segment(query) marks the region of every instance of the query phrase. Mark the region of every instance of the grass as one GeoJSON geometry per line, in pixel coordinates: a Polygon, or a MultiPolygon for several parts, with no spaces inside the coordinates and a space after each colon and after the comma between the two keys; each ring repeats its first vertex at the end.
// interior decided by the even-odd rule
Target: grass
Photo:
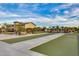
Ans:
{"type": "Polygon", "coordinates": [[[1,34],[14,34],[14,32],[4,32],[1,34]]]}
{"type": "Polygon", "coordinates": [[[77,47],[78,43],[77,42],[77,37],[78,33],[73,33],[71,34],[67,34],[60,37],[54,40],[52,40],[44,44],[31,49],[32,50],[46,55],[51,56],[77,56],[78,51],[77,50],[78,45],[77,47]]]}
{"type": "Polygon", "coordinates": [[[10,44],[19,42],[28,40],[41,37],[49,35],[51,35],[51,33],[46,33],[46,34],[34,35],[25,37],[15,38],[3,40],[0,41],[2,41],[10,44]]]}

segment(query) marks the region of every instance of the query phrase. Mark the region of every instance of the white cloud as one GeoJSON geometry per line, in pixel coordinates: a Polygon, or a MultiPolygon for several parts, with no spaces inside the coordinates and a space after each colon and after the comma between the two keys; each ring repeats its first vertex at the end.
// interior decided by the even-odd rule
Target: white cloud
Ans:
{"type": "Polygon", "coordinates": [[[53,11],[58,11],[58,13],[60,9],[64,9],[68,8],[74,4],[72,3],[67,3],[60,5],[51,9],[51,13],[53,11]]]}
{"type": "MultiPolygon", "coordinates": [[[[74,9],[70,12],[67,11],[63,12],[67,14],[70,13],[69,15],[64,16],[60,17],[62,16],[55,16],[57,17],[53,19],[44,17],[37,14],[35,14],[30,11],[24,12],[27,14],[23,15],[17,14],[9,12],[4,12],[0,11],[0,17],[19,17],[17,16],[22,17],[29,17],[24,19],[24,18],[17,19],[19,18],[14,19],[10,19],[13,20],[8,22],[16,21],[27,22],[40,22],[51,25],[55,25],[68,26],[79,26],[79,21],[78,20],[70,21],[72,20],[65,17],[68,17],[76,15],[79,16],[79,9],[77,8],[75,9],[74,9]],[[33,19],[33,17],[34,17],[34,18],[33,19]]],[[[58,8],[59,9],[63,8],[67,8],[71,6],[73,4],[67,4],[59,6],[55,8],[54,7],[55,11],[59,12],[58,8]]],[[[38,4],[32,7],[35,7],[32,9],[36,10],[38,8],[35,6],[38,6],[38,4]]],[[[24,4],[22,4],[18,7],[20,8],[24,6],[24,4]]],[[[22,11],[24,11],[23,9],[22,11]]]]}
{"type": "MultiPolygon", "coordinates": [[[[28,17],[30,18],[21,19],[23,18],[17,19],[19,18],[13,19],[9,19],[13,21],[28,22],[39,22],[43,23],[47,25],[48,24],[49,25],[53,25],[51,26],[55,25],[66,26],[79,26],[79,20],[74,20],[72,21],[63,17],[58,16],[57,15],[55,19],[52,19],[44,17],[34,14],[36,16],[38,17],[32,18],[28,17]]],[[[32,16],[33,14],[29,15],[32,16]]],[[[3,15],[4,15],[4,14],[3,13],[3,15]]],[[[9,20],[9,22],[10,22],[10,21],[9,20]]]]}
{"type": "Polygon", "coordinates": [[[74,16],[79,16],[79,8],[73,8],[71,15],[74,16]]]}
{"type": "Polygon", "coordinates": [[[61,6],[60,4],[59,9],[62,8],[67,8],[73,5],[73,3],[67,3],[62,5],[61,6]]]}
{"type": "Polygon", "coordinates": [[[67,14],[71,13],[67,10],[63,12],[65,13],[63,14],[67,14]]]}
{"type": "Polygon", "coordinates": [[[66,26],[70,27],[74,26],[78,27],[79,25],[79,20],[74,20],[63,18],[65,17],[56,16],[56,18],[54,19],[49,19],[52,20],[50,23],[53,27],[54,25],[57,26],[57,25],[62,26],[66,26]]]}
{"type": "MultiPolygon", "coordinates": [[[[66,26],[73,26],[71,25],[76,26],[78,26],[79,25],[78,21],[70,21],[70,20],[63,17],[57,16],[56,17],[55,19],[54,19],[43,17],[39,15],[31,13],[28,14],[24,16],[28,16],[28,18],[23,19],[21,18],[11,19],[9,19],[13,21],[7,21],[10,22],[14,21],[27,22],[39,22],[44,23],[49,25],[53,25],[51,26],[55,25],[59,25],[63,26],[61,25],[66,26]],[[32,18],[31,16],[35,16],[35,18],[32,18]],[[30,16],[30,17],[29,17],[29,16],[30,16]]],[[[0,16],[4,16],[2,15],[9,16],[21,16],[16,14],[10,13],[7,15],[7,13],[1,12],[0,13],[1,13],[0,16]]]]}
{"type": "Polygon", "coordinates": [[[0,16],[6,15],[7,14],[1,11],[0,12],[0,16]]]}
{"type": "Polygon", "coordinates": [[[29,8],[29,9],[32,8],[31,12],[33,10],[37,10],[37,9],[39,5],[39,3],[33,4],[34,3],[29,4],[27,3],[23,4],[25,3],[20,3],[18,9],[25,10],[29,8]]]}
{"type": "MultiPolygon", "coordinates": [[[[79,15],[79,8],[77,7],[72,7],[71,11],[67,11],[67,10],[63,12],[67,15],[62,16],[67,18],[75,16],[78,17],[79,15]]],[[[75,19],[74,18],[74,20],[75,20],[75,19]]]]}
{"type": "Polygon", "coordinates": [[[53,20],[59,22],[65,21],[67,21],[69,20],[63,17],[57,16],[55,16],[57,17],[53,20]]]}
{"type": "MultiPolygon", "coordinates": [[[[62,25],[63,23],[63,27],[64,26],[68,25],[66,26],[70,25],[69,26],[74,23],[72,22],[74,21],[71,21],[62,17],[58,16],[54,19],[52,19],[44,17],[38,16],[40,17],[33,18],[21,19],[17,19],[17,21],[21,21],[24,22],[22,21],[27,22],[40,22],[54,26],[52,25],[62,25]]],[[[76,23],[76,21],[74,25],[78,24],[76,23]]]]}
{"type": "Polygon", "coordinates": [[[53,22],[53,20],[45,17],[38,17],[34,18],[30,18],[20,19],[16,19],[13,21],[17,21],[26,22],[40,22],[49,24],[53,22]]]}
{"type": "Polygon", "coordinates": [[[74,26],[78,27],[79,25],[79,20],[76,20],[72,21],[66,22],[65,21],[64,26],[68,26],[73,27],[74,26]]]}
{"type": "Polygon", "coordinates": [[[20,15],[13,13],[11,13],[9,11],[9,13],[1,11],[0,12],[0,17],[12,17],[10,16],[15,17],[20,15]]]}

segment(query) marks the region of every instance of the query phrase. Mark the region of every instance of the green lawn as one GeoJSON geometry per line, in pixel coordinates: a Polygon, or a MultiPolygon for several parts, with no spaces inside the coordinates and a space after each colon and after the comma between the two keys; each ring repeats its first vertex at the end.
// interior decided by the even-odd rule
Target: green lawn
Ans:
{"type": "Polygon", "coordinates": [[[24,37],[16,38],[3,40],[0,40],[1,41],[5,42],[10,44],[19,42],[32,39],[41,37],[53,34],[51,33],[47,33],[45,34],[35,35],[24,37]]]}
{"type": "Polygon", "coordinates": [[[31,49],[32,50],[46,55],[51,56],[77,56],[77,51],[78,53],[77,49],[78,45],[77,47],[78,43],[77,42],[77,37],[78,33],[73,33],[75,34],[67,34],[60,37],[54,40],[52,40],[44,44],[31,49]]]}
{"type": "Polygon", "coordinates": [[[13,32],[4,32],[1,34],[16,34],[13,32]]]}

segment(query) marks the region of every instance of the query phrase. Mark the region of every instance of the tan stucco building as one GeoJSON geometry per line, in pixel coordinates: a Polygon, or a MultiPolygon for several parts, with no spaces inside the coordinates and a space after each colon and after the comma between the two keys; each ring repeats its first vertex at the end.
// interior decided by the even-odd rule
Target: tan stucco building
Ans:
{"type": "Polygon", "coordinates": [[[24,27],[26,28],[24,29],[31,28],[33,28],[31,29],[36,28],[36,25],[34,23],[30,22],[27,23],[25,23],[24,27]]]}
{"type": "Polygon", "coordinates": [[[36,26],[34,23],[30,22],[25,23],[21,22],[14,22],[14,28],[17,33],[19,30],[22,34],[22,32],[26,33],[24,32],[29,33],[31,32],[32,34],[33,29],[37,27],[36,26]]]}
{"type": "Polygon", "coordinates": [[[19,25],[24,26],[25,29],[29,28],[33,28],[31,29],[36,28],[36,25],[34,23],[30,22],[25,23],[19,22],[14,22],[14,25],[17,26],[19,25]]]}

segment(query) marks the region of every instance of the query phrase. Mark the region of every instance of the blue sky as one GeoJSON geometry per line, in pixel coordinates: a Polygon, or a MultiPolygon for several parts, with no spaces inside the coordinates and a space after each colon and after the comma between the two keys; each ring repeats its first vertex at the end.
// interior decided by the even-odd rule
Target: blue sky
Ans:
{"type": "Polygon", "coordinates": [[[28,22],[33,22],[39,26],[58,26],[56,25],[65,26],[78,26],[79,24],[79,4],[77,3],[3,3],[1,4],[0,2],[0,23],[11,23],[15,21],[28,22]]]}

